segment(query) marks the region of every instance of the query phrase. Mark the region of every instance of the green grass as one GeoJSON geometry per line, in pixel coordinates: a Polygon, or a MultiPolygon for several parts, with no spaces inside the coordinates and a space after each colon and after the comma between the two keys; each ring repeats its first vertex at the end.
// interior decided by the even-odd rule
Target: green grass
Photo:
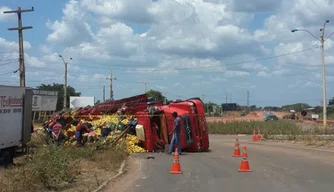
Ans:
{"type": "Polygon", "coordinates": [[[252,134],[254,129],[260,129],[261,133],[265,135],[285,134],[286,135],[297,135],[302,133],[302,131],[301,127],[296,124],[295,122],[285,121],[242,121],[240,122],[227,122],[229,123],[218,122],[208,123],[209,129],[209,133],[214,134],[225,134],[229,135],[240,134],[252,134]]]}
{"type": "MultiPolygon", "coordinates": [[[[84,184],[91,187],[96,188],[100,181],[97,181],[97,176],[103,172],[111,173],[117,169],[121,163],[127,156],[126,149],[124,144],[116,146],[97,144],[91,144],[81,148],[69,147],[57,147],[50,145],[46,145],[41,142],[44,139],[40,139],[35,143],[39,143],[33,154],[23,157],[20,164],[11,168],[0,170],[0,191],[4,191],[8,192],[15,191],[24,191],[28,192],[37,191],[60,191],[78,186],[83,186],[82,179],[90,178],[93,181],[85,181],[84,184]],[[84,174],[81,172],[87,172],[84,174]]],[[[73,190],[77,192],[81,190],[73,190]]]]}

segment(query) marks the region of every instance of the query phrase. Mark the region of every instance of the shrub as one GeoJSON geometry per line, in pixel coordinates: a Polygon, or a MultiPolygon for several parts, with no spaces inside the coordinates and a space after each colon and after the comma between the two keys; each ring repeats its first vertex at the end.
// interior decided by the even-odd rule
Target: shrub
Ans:
{"type": "MultiPolygon", "coordinates": [[[[103,146],[99,144],[90,144],[82,148],[68,147],[58,147],[51,145],[44,147],[39,147],[32,156],[27,156],[24,160],[25,163],[21,166],[17,166],[0,172],[0,191],[12,192],[10,191],[27,191],[25,192],[46,191],[51,190],[56,191],[75,186],[76,178],[81,175],[81,170],[85,168],[87,172],[87,166],[92,166],[92,174],[99,174],[99,170],[105,170],[114,171],[127,156],[125,149],[124,144],[116,146],[107,145],[103,146]]],[[[93,184],[96,188],[96,183],[93,184]]],[[[79,182],[77,185],[81,185],[79,182]]]]}
{"type": "Polygon", "coordinates": [[[292,135],[301,134],[302,132],[300,125],[299,127],[296,123],[289,121],[237,121],[233,122],[229,122],[227,123],[222,122],[218,122],[208,123],[209,129],[209,133],[214,134],[252,134],[254,129],[260,129],[261,133],[265,135],[282,134],[292,135]]]}

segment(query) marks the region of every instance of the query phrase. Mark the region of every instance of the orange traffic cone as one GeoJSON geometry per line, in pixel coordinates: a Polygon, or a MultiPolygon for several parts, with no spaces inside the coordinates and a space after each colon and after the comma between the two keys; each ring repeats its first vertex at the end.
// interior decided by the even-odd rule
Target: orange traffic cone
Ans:
{"type": "Polygon", "coordinates": [[[243,149],[242,157],[245,158],[246,157],[247,159],[248,156],[246,150],[246,146],[244,146],[243,149]]]}
{"type": "Polygon", "coordinates": [[[243,157],[240,164],[240,169],[239,167],[238,172],[251,172],[251,170],[249,165],[248,158],[247,160],[248,156],[246,151],[246,147],[244,147],[244,150],[243,157]]]}
{"type": "Polygon", "coordinates": [[[253,130],[253,134],[252,141],[255,142],[257,141],[257,138],[256,133],[254,128],[253,130]]]}
{"type": "Polygon", "coordinates": [[[236,141],[235,146],[239,146],[238,136],[237,138],[236,136],[236,141]]]}
{"type": "Polygon", "coordinates": [[[259,141],[263,140],[262,139],[261,133],[259,128],[258,131],[257,140],[259,141]]]}
{"type": "Polygon", "coordinates": [[[175,152],[175,154],[173,156],[173,162],[172,167],[170,171],[170,174],[182,174],[182,172],[180,164],[179,159],[178,149],[176,147],[175,152]]]}
{"type": "Polygon", "coordinates": [[[232,157],[240,157],[241,155],[239,145],[238,138],[236,138],[236,142],[234,148],[234,155],[233,153],[232,157]]]}

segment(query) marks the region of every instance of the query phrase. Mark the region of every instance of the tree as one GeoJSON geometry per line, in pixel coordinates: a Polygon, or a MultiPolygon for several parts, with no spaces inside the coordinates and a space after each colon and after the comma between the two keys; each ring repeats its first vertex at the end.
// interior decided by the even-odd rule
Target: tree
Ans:
{"type": "Polygon", "coordinates": [[[334,98],[333,96],[330,100],[329,98],[329,104],[328,105],[332,107],[334,106],[334,98]]]}
{"type": "Polygon", "coordinates": [[[275,106],[265,106],[263,109],[263,110],[268,111],[280,111],[283,110],[279,107],[275,106]]]}
{"type": "MultiPolygon", "coordinates": [[[[58,91],[58,98],[57,102],[56,111],[59,111],[63,109],[64,99],[63,100],[64,90],[64,84],[53,83],[53,85],[47,84],[49,85],[43,84],[42,84],[39,86],[37,86],[37,90],[38,89],[46,91],[58,91]]],[[[69,108],[69,96],[81,96],[81,94],[80,92],[76,92],[74,88],[70,86],[67,86],[67,98],[66,96],[67,104],[67,108],[69,108]]]]}
{"type": "Polygon", "coordinates": [[[95,105],[100,104],[102,102],[99,100],[98,99],[95,103],[95,105]]]}
{"type": "Polygon", "coordinates": [[[296,110],[294,111],[300,112],[306,109],[312,107],[305,103],[295,103],[297,104],[286,105],[282,106],[282,110],[285,111],[296,110]]]}
{"type": "Polygon", "coordinates": [[[166,97],[162,95],[163,94],[159,91],[151,89],[152,90],[147,91],[146,93],[148,97],[152,97],[154,100],[159,101],[165,101],[166,99],[166,97]]]}
{"type": "Polygon", "coordinates": [[[256,111],[257,109],[256,105],[252,105],[249,107],[251,111],[256,111]]]}

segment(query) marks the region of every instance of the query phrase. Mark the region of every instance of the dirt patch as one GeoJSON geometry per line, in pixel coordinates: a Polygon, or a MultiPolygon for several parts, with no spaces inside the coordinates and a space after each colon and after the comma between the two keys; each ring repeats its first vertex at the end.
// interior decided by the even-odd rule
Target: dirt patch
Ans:
{"type": "MultiPolygon", "coordinates": [[[[315,120],[311,120],[303,119],[303,117],[300,117],[302,118],[297,121],[299,122],[303,122],[313,124],[322,124],[323,122],[323,120],[321,119],[315,120]]],[[[273,115],[274,113],[277,117],[282,119],[284,115],[288,115],[290,113],[288,112],[273,112],[273,115]]],[[[328,118],[327,123],[329,126],[332,125],[334,126],[334,120],[329,120],[328,118]]]]}
{"type": "Polygon", "coordinates": [[[239,112],[232,113],[232,115],[228,114],[222,116],[224,117],[206,117],[207,122],[222,122],[227,123],[225,122],[242,121],[262,121],[264,120],[264,116],[262,111],[254,111],[256,112],[251,112],[246,116],[241,116],[241,113],[239,112]]]}
{"type": "Polygon", "coordinates": [[[282,119],[284,115],[290,114],[287,112],[274,112],[272,113],[278,117],[278,118],[282,119]]]}

